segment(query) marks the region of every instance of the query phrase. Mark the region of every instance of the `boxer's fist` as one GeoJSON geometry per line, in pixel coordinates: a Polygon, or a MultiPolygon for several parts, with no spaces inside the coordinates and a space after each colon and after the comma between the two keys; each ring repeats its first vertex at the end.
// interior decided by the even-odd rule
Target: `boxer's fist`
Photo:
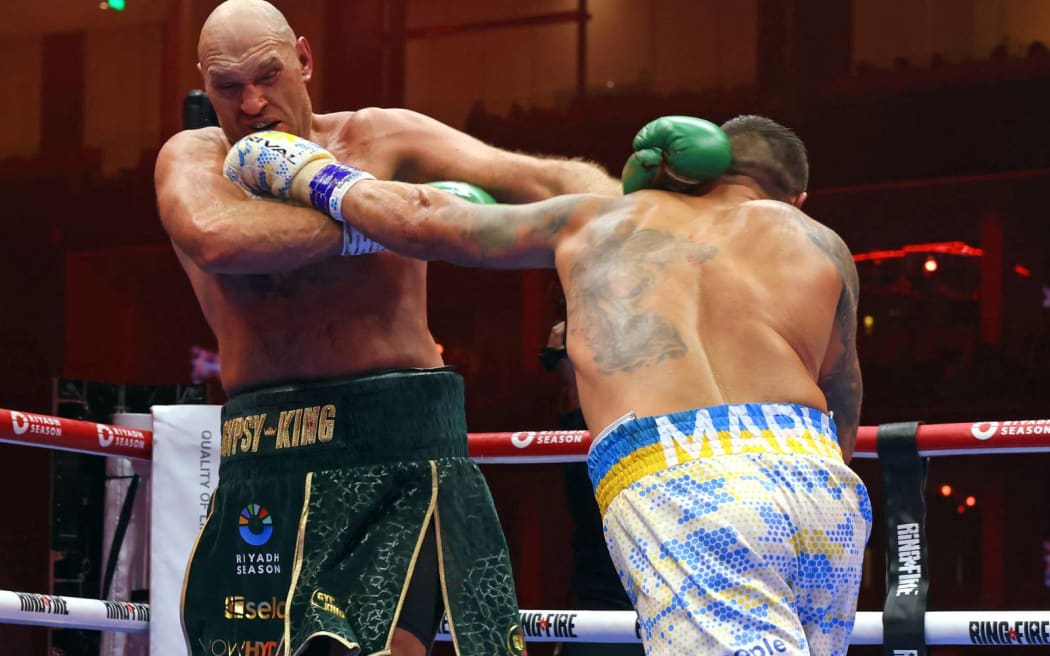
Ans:
{"type": "Polygon", "coordinates": [[[252,193],[275,198],[282,201],[292,199],[304,203],[309,203],[309,193],[304,191],[304,185],[298,185],[293,195],[293,182],[308,163],[315,162],[335,163],[335,157],[319,145],[288,133],[273,131],[263,131],[248,135],[234,144],[228,152],[224,166],[224,173],[226,177],[252,193]],[[307,197],[301,197],[305,192],[307,197]]]}
{"type": "Polygon", "coordinates": [[[477,204],[496,204],[495,199],[487,192],[479,187],[468,183],[452,181],[436,181],[428,184],[468,201],[477,204]]]}
{"type": "Polygon", "coordinates": [[[375,178],[366,172],[338,162],[333,155],[319,145],[292,134],[273,131],[264,131],[248,135],[233,145],[227,155],[224,168],[226,177],[253,193],[283,200],[292,200],[318,209],[340,222],[344,221],[341,211],[341,199],[357,181],[375,178]]]}
{"type": "Polygon", "coordinates": [[[627,161],[622,172],[622,185],[625,194],[642,189],[662,189],[681,192],[688,191],[702,183],[717,178],[729,168],[731,161],[731,148],[728,138],[718,125],[702,119],[685,116],[665,116],[649,123],[638,132],[633,142],[634,152],[627,161]]]}
{"type": "Polygon", "coordinates": [[[366,237],[344,219],[341,209],[342,199],[352,186],[361,180],[374,179],[371,174],[338,162],[334,156],[319,145],[291,134],[273,131],[264,131],[248,135],[232,146],[227,155],[224,166],[225,176],[251,193],[275,198],[284,201],[290,200],[319,209],[343,225],[343,256],[372,254],[386,249],[382,246],[366,237]]]}

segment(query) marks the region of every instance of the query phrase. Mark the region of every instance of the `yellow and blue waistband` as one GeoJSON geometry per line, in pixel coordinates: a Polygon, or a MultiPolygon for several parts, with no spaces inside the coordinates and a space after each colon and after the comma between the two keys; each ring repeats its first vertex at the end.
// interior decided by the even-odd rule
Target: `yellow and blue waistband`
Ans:
{"type": "Polygon", "coordinates": [[[797,404],[754,403],[726,405],[695,409],[659,416],[638,418],[623,422],[600,436],[592,445],[588,458],[588,468],[598,505],[602,513],[617,495],[630,484],[650,474],[684,463],[703,458],[752,453],[794,453],[841,459],[834,422],[827,413],[797,404]]]}

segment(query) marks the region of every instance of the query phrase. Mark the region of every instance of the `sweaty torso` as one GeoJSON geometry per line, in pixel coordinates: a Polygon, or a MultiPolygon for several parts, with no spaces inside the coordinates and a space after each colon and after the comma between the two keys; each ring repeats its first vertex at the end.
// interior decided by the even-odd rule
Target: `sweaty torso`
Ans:
{"type": "Polygon", "coordinates": [[[828,346],[842,282],[833,264],[807,240],[804,222],[811,220],[791,206],[771,201],[746,202],[724,197],[687,197],[659,192],[641,192],[588,223],[559,245],[556,265],[566,290],[568,314],[568,349],[576,369],[580,401],[593,435],[629,411],[640,417],[729,403],[777,402],[797,403],[827,411],[827,403],[816,381],[828,346]]]}
{"type": "MultiPolygon", "coordinates": [[[[223,384],[228,392],[287,381],[341,377],[384,369],[440,366],[442,362],[428,328],[426,316],[426,263],[388,253],[356,257],[334,257],[284,273],[260,275],[211,274],[198,268],[180,254],[202,309],[218,341],[223,384]]],[[[351,113],[315,117],[313,138],[341,160],[373,173],[378,179],[395,179],[398,165],[395,143],[371,132],[367,122],[350,119],[351,113]]]]}

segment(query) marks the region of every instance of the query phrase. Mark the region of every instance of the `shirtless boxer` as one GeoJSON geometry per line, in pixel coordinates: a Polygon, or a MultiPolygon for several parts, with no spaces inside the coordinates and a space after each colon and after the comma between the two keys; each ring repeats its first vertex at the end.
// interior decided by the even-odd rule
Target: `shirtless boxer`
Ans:
{"type": "Polygon", "coordinates": [[[467,456],[461,378],[445,367],[426,324],[425,263],[380,251],[369,241],[344,242],[342,228],[313,210],[253,198],[223,177],[223,162],[231,143],[262,128],[289,131],[324,145],[337,157],[352,159],[381,177],[416,182],[453,179],[481,184],[504,202],[533,201],[568,192],[617,190],[617,183],[594,165],[576,161],[528,157],[495,149],[436,121],[404,109],[373,109],[327,114],[313,113],[306,87],[315,65],[308,42],[296,37],[280,12],[263,0],[231,0],[218,5],[201,29],[198,66],[222,127],[180,132],[164,144],[154,172],[160,215],[218,343],[223,384],[230,398],[223,410],[221,480],[186,577],[183,599],[184,626],[192,654],[365,654],[422,655],[428,650],[445,603],[457,653],[485,656],[520,652],[523,647],[506,544],[484,480],[467,456]]]}
{"type": "Polygon", "coordinates": [[[556,267],[567,295],[568,354],[576,370],[580,402],[589,427],[600,430],[587,460],[610,552],[639,616],[645,648],[649,654],[845,654],[852,627],[872,509],[863,483],[847,465],[855,444],[862,390],[855,343],[858,282],[851,254],[837,234],[802,213],[809,171],[803,144],[791,131],[763,117],[738,117],[720,128],[697,118],[665,117],[643,128],[623,177],[628,196],[575,195],[522,206],[474,206],[425,187],[369,180],[367,174],[298,143],[315,161],[276,170],[260,163],[260,152],[275,158],[263,134],[235,145],[228,160],[231,177],[260,192],[259,180],[284,188],[288,198],[323,208],[336,220],[404,255],[490,268],[556,267]],[[673,188],[693,193],[675,193],[646,187],[673,188]]]}

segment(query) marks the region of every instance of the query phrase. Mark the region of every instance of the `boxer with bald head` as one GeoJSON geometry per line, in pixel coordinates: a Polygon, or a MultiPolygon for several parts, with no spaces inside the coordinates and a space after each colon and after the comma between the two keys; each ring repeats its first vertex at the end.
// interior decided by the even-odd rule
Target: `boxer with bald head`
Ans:
{"type": "Polygon", "coordinates": [[[222,383],[230,398],[223,411],[221,481],[186,577],[183,602],[185,630],[193,655],[209,656],[226,646],[244,653],[422,655],[428,649],[445,606],[457,653],[489,656],[523,650],[506,544],[485,482],[467,456],[461,378],[445,367],[426,323],[426,263],[387,252],[311,209],[257,198],[223,177],[223,162],[232,143],[259,130],[279,130],[320,144],[337,157],[365,165],[376,177],[414,182],[457,180],[479,184],[503,202],[533,201],[569,192],[615,191],[618,184],[595,165],[575,160],[532,157],[496,149],[430,118],[408,110],[370,108],[326,114],[314,113],[307,90],[315,66],[307,38],[297,36],[279,11],[263,0],[229,0],[218,5],[202,27],[198,47],[199,69],[221,127],[182,131],[168,140],[157,157],[155,183],[161,219],[218,343],[222,383]]]}
{"type": "Polygon", "coordinates": [[[622,177],[627,196],[575,195],[524,205],[471,205],[425,186],[379,181],[302,143],[295,146],[311,153],[311,161],[288,162],[280,173],[259,163],[280,158],[259,134],[236,143],[227,160],[231,178],[260,194],[280,186],[283,198],[314,205],[361,234],[405,255],[488,268],[556,268],[566,295],[567,347],[586,424],[596,434],[587,462],[612,559],[638,614],[645,653],[662,655],[845,654],[853,623],[872,511],[864,484],[847,465],[856,441],[862,390],[856,347],[857,274],[850,252],[838,235],[800,211],[807,195],[808,165],[804,144],[792,131],[765,117],[742,116],[720,127],[693,117],[663,117],[642,128],[622,177]]]}

